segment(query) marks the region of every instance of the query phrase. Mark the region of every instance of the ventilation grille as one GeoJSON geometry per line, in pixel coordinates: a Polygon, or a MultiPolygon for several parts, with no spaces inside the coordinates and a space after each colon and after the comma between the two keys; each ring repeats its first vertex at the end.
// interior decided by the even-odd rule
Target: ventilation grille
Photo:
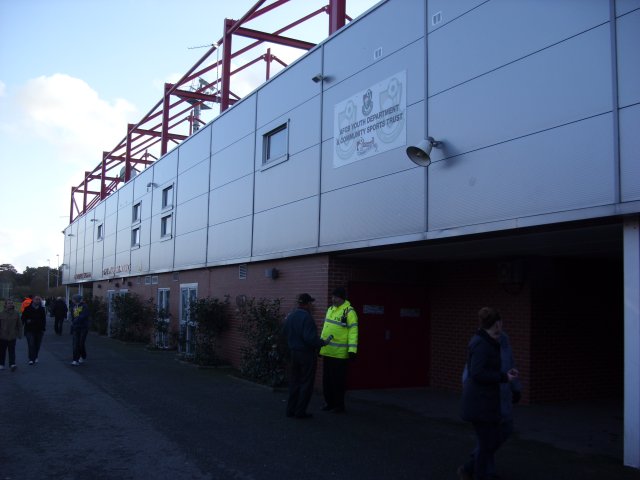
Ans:
{"type": "Polygon", "coordinates": [[[240,264],[239,267],[239,279],[241,280],[245,280],[247,277],[247,264],[240,264]]]}

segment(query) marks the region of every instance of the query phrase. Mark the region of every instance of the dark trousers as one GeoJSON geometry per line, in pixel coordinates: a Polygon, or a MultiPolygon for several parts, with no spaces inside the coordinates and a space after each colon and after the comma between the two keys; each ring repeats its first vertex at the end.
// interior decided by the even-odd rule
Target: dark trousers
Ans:
{"type": "MultiPolygon", "coordinates": [[[[497,444],[494,452],[487,458],[487,468],[486,470],[489,478],[496,475],[496,471],[494,457],[495,451],[497,451],[502,444],[510,437],[514,430],[514,423],[513,419],[503,421],[499,424],[499,428],[497,444]]],[[[465,464],[465,469],[469,474],[473,475],[475,471],[475,460],[478,454],[479,448],[479,442],[475,449],[471,455],[471,459],[465,464]]]]}
{"type": "Polygon", "coordinates": [[[16,361],[15,353],[16,339],[10,340],[6,340],[0,339],[0,365],[4,366],[5,364],[6,353],[8,349],[9,357],[9,366],[15,365],[16,361]]]}
{"type": "Polygon", "coordinates": [[[301,416],[305,414],[313,392],[317,363],[317,351],[313,350],[291,350],[291,364],[289,394],[286,412],[288,416],[301,416]]]}
{"type": "Polygon", "coordinates": [[[346,385],[348,361],[349,360],[323,356],[323,391],[325,402],[328,407],[334,409],[344,409],[344,400],[346,389],[346,385]]]}
{"type": "Polygon", "coordinates": [[[80,358],[85,359],[87,358],[86,348],[85,345],[88,332],[88,328],[82,328],[74,327],[73,332],[73,360],[77,362],[80,358]]]}
{"type": "Polygon", "coordinates": [[[464,467],[468,474],[472,474],[476,480],[489,480],[494,473],[490,471],[494,468],[494,455],[500,446],[506,439],[502,439],[501,422],[473,422],[473,426],[476,432],[477,444],[471,459],[466,463],[464,467]]]}
{"type": "Polygon", "coordinates": [[[43,337],[44,333],[43,331],[36,331],[34,332],[30,331],[24,333],[27,341],[28,347],[28,355],[29,361],[35,361],[38,357],[39,352],[43,337]]]}
{"type": "Polygon", "coordinates": [[[56,316],[55,318],[54,329],[56,334],[61,335],[62,335],[63,322],[65,317],[63,316],[56,316]]]}

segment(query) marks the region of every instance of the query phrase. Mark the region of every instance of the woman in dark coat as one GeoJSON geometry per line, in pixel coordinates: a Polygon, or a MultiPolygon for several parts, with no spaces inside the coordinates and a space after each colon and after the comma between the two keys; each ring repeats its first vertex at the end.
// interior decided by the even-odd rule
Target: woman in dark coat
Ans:
{"type": "Polygon", "coordinates": [[[501,419],[501,384],[513,381],[519,376],[517,370],[512,369],[505,373],[501,372],[501,356],[499,340],[502,328],[502,322],[499,314],[494,308],[484,307],[479,312],[480,327],[469,343],[467,364],[468,368],[468,376],[463,384],[462,407],[462,419],[472,423],[476,433],[478,446],[475,457],[458,469],[459,479],[468,480],[472,478],[472,472],[478,480],[489,479],[488,466],[501,443],[500,423],[501,419]]]}

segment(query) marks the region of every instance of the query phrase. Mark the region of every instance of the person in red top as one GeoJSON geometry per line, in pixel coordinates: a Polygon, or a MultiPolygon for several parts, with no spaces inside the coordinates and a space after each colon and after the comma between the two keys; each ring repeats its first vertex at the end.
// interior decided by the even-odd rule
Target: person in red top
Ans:
{"type": "Polygon", "coordinates": [[[21,313],[23,313],[26,308],[31,305],[33,297],[35,297],[31,294],[24,299],[21,305],[20,312],[21,313]]]}

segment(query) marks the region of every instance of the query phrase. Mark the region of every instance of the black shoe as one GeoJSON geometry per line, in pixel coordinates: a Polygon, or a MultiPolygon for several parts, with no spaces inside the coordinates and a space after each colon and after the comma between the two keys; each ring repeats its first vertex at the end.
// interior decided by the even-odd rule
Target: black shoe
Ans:
{"type": "Polygon", "coordinates": [[[333,414],[334,413],[339,414],[345,413],[345,407],[343,406],[339,407],[336,407],[331,410],[333,414]]]}
{"type": "Polygon", "coordinates": [[[286,415],[286,417],[290,417],[288,418],[294,417],[294,414],[292,413],[287,412],[286,415]]]}
{"type": "Polygon", "coordinates": [[[327,404],[326,404],[321,407],[322,412],[323,411],[332,411],[333,409],[333,407],[332,407],[327,404]]]}
{"type": "Polygon", "coordinates": [[[295,415],[296,420],[297,419],[309,419],[313,417],[313,415],[309,413],[303,413],[305,414],[301,414],[295,415]]]}

